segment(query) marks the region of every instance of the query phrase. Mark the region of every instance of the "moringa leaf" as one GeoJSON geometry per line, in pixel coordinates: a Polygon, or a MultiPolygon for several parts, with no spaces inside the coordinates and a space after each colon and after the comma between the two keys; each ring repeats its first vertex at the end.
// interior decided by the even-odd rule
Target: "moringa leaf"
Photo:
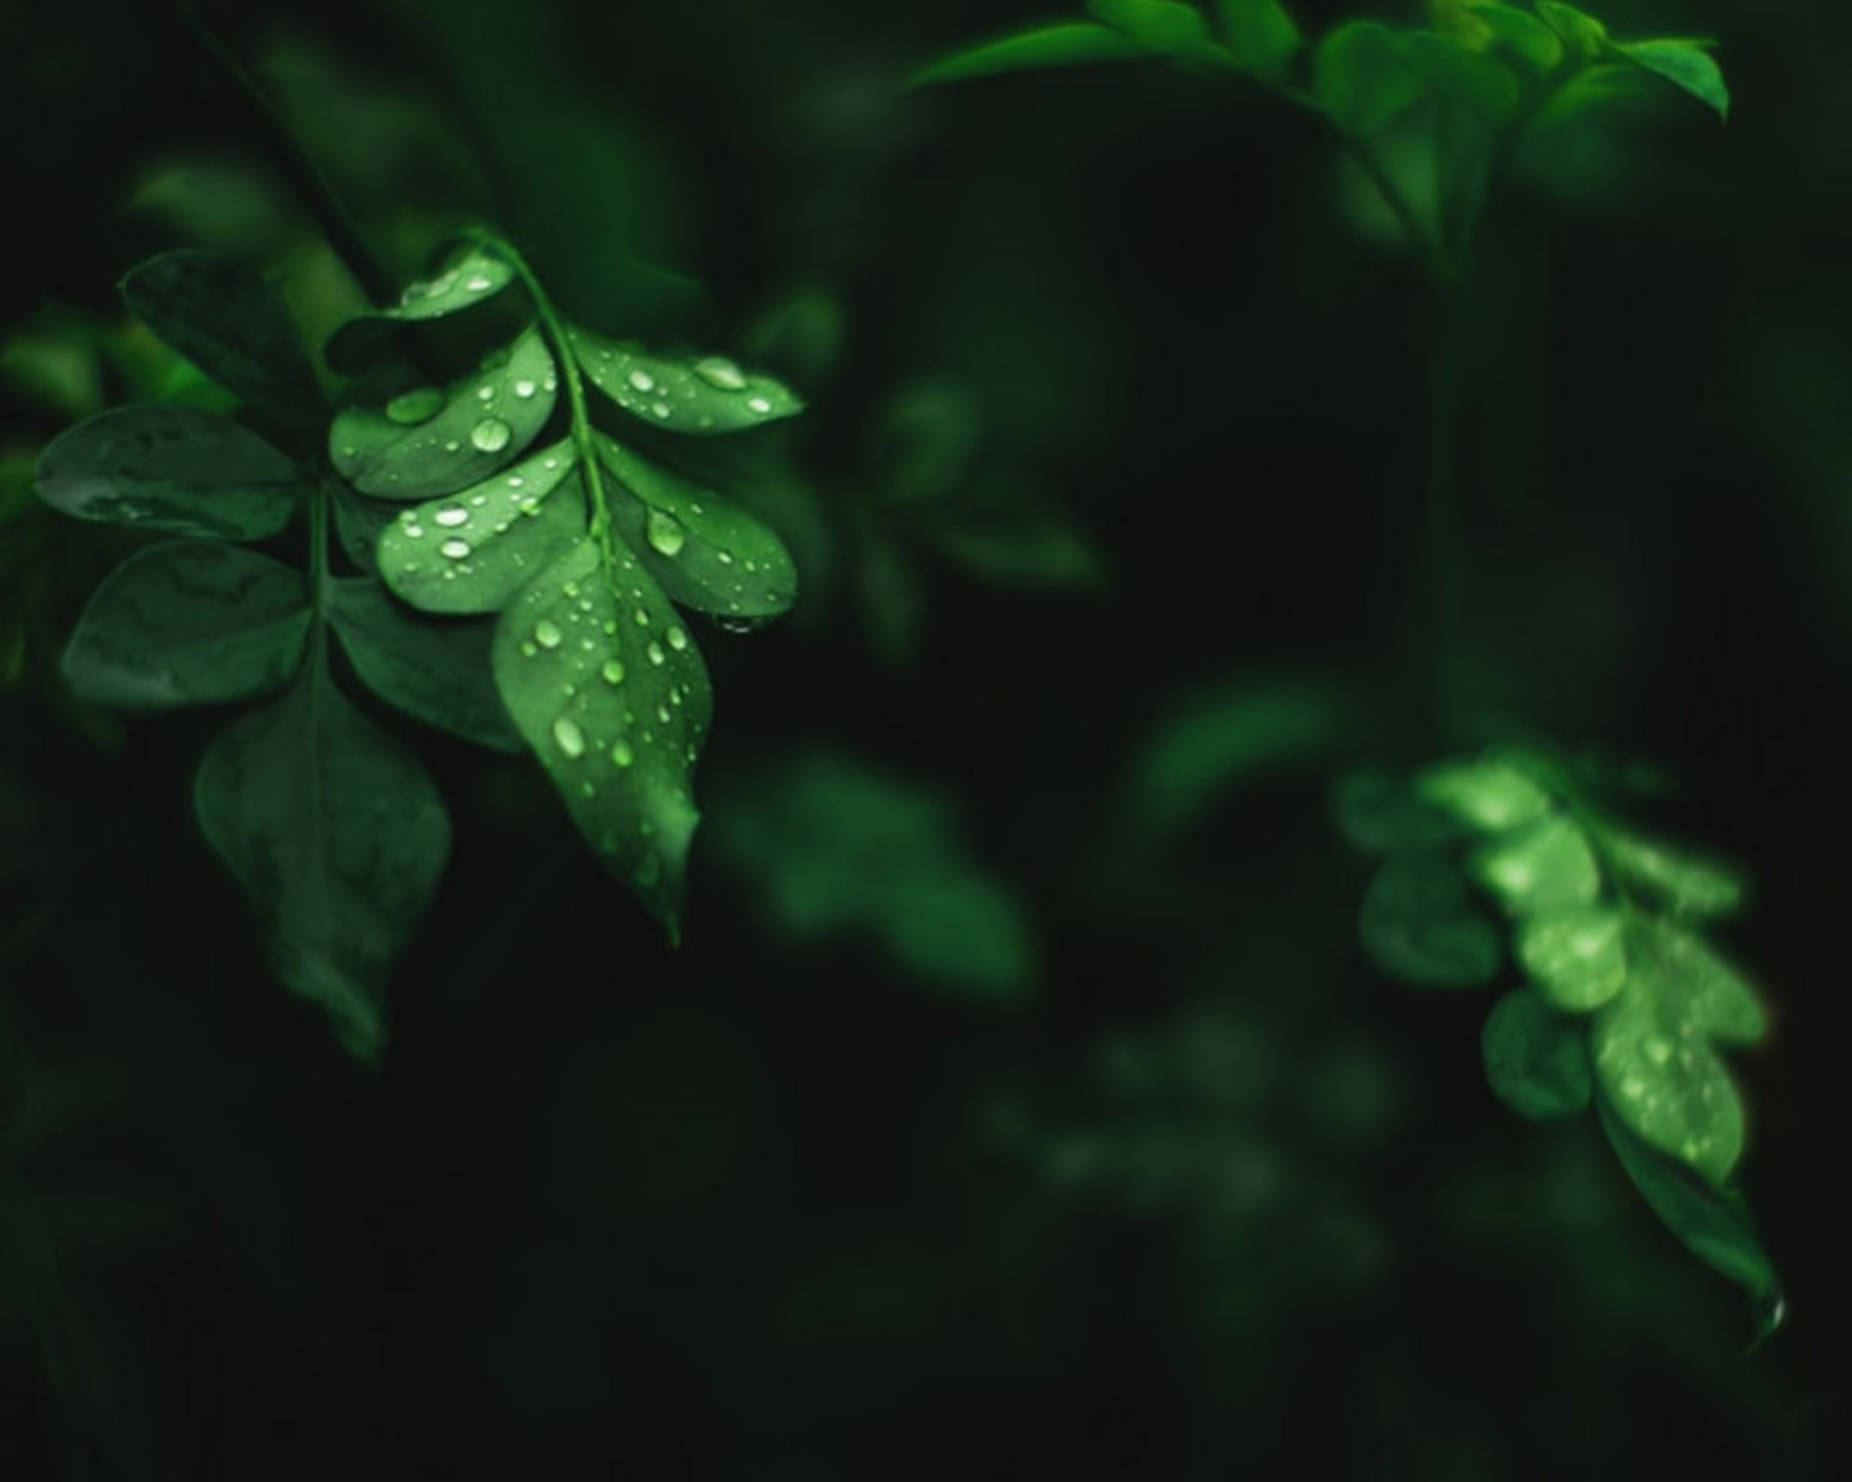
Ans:
{"type": "Polygon", "coordinates": [[[802,399],[772,377],[745,372],[731,360],[717,356],[678,358],[655,355],[632,342],[616,342],[577,327],[567,329],[576,360],[593,384],[627,412],[665,430],[688,434],[720,434],[742,430],[792,416],[805,409],[802,399]]]}
{"type": "Polygon", "coordinates": [[[216,414],[178,406],[125,406],[93,417],[60,434],[40,456],[35,477],[41,499],[64,514],[85,520],[124,523],[180,535],[235,540],[265,539],[280,533],[307,489],[297,463],[237,423],[216,414]]]}
{"type": "Polygon", "coordinates": [[[1480,986],[1496,976],[1503,956],[1498,932],[1471,901],[1464,875],[1446,853],[1432,848],[1405,848],[1391,854],[1376,874],[1364,898],[1359,920],[1360,939],[1368,955],[1384,973],[1420,987],[1463,988],[1480,986]]]}
{"type": "Polygon", "coordinates": [[[1489,1085],[1496,1095],[1516,1112],[1530,1120],[1549,1120],[1573,1115],[1588,1106],[1592,1083],[1582,1027],[1553,1010],[1543,998],[1526,988],[1505,994],[1490,1011],[1482,1032],[1482,1053],[1489,1085]]]}
{"type": "Polygon", "coordinates": [[[110,574],[91,597],[64,653],[63,671],[75,692],[94,703],[141,710],[220,702],[262,694],[285,683],[298,666],[311,619],[309,585],[301,573],[266,556],[213,541],[173,541],[137,552],[110,574]]]}
{"type": "Polygon", "coordinates": [[[691,774],[712,713],[709,680],[699,653],[655,582],[620,541],[587,536],[519,593],[497,624],[492,653],[495,680],[516,726],[552,778],[578,828],[611,870],[634,889],[676,938],[689,845],[700,816],[691,794],[691,774]]]}
{"type": "Polygon", "coordinates": [[[1615,44],[1614,50],[1640,68],[1669,82],[1715,111],[1720,119],[1727,121],[1731,101],[1728,87],[1716,62],[1705,51],[1706,42],[1672,38],[1615,44]]]}
{"type": "Polygon", "coordinates": [[[1405,56],[1402,36],[1377,22],[1353,21],[1338,27],[1321,38],[1312,60],[1314,97],[1343,133],[1363,138],[1375,133],[1420,99],[1422,81],[1405,56]]]}
{"type": "Polygon", "coordinates": [[[287,988],[324,1006],[347,1050],[363,1059],[375,1059],[385,1039],[381,1001],[387,974],[434,893],[448,853],[451,829],[441,799],[416,758],[365,718],[334,686],[322,665],[312,664],[280,700],[232,725],[209,746],[195,780],[195,806],[204,834],[270,922],[278,973],[287,988]]]}
{"type": "Polygon", "coordinates": [[[1058,22],[1034,27],[960,49],[916,71],[910,79],[912,85],[946,82],[1019,71],[1099,62],[1140,59],[1146,52],[1128,38],[1106,26],[1082,22],[1058,22]]]}
{"type": "Polygon", "coordinates": [[[508,350],[490,355],[479,370],[444,389],[405,385],[402,379],[380,383],[395,392],[376,406],[348,406],[337,414],[329,433],[330,458],[341,474],[361,492],[384,498],[419,501],[481,483],[521,456],[550,417],[559,382],[553,359],[537,326],[530,326],[508,350]]]}
{"type": "Polygon", "coordinates": [[[1559,1010],[1572,1013],[1590,1012],[1615,996],[1626,982],[1628,964],[1624,938],[1626,919],[1622,911],[1612,906],[1586,905],[1527,917],[1519,926],[1515,950],[1521,966],[1544,997],[1559,1010]]]}
{"type": "Polygon", "coordinates": [[[1223,34],[1230,49],[1243,67],[1263,77],[1276,79],[1284,75],[1291,61],[1304,43],[1298,26],[1279,0],[1218,0],[1217,6],[1223,34]]]}
{"type": "Polygon", "coordinates": [[[343,577],[330,583],[328,617],[359,677],[377,696],[409,715],[483,746],[512,753],[523,745],[494,686],[490,665],[492,624],[424,617],[394,601],[376,579],[343,577]]]}
{"type": "Polygon", "coordinates": [[[585,497],[572,442],[569,438],[546,447],[476,485],[405,511],[380,534],[377,551],[380,574],[392,591],[415,608],[438,613],[484,613],[502,610],[524,586],[580,540],[586,527],[585,497]]]}
{"type": "Polygon", "coordinates": [[[258,412],[294,427],[317,426],[325,415],[324,400],[289,314],[275,288],[248,268],[221,253],[199,249],[182,249],[164,253],[131,269],[119,285],[128,307],[168,344],[258,412]]]}
{"type": "Polygon", "coordinates": [[[644,459],[606,436],[597,438],[600,462],[627,498],[611,499],[612,523],[670,599],[682,605],[725,618],[768,618],[790,609],[797,594],[797,572],[787,549],[776,533],[735,504],[644,459]]]}

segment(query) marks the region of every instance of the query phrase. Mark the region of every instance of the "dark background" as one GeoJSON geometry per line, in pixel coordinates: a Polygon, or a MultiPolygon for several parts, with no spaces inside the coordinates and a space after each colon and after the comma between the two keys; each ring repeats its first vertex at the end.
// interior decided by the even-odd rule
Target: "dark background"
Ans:
{"type": "MultiPolygon", "coordinates": [[[[1324,785],[1341,762],[1407,754],[1431,307],[1417,267],[1350,221],[1327,137],[1263,97],[1152,67],[1096,68],[906,92],[905,74],[943,48],[1058,5],[419,3],[209,7],[235,51],[263,60],[396,277],[459,218],[495,214],[587,323],[739,347],[759,335],[814,408],[745,470],[812,520],[804,609],[761,635],[707,642],[719,704],[702,777],[715,839],[791,757],[852,756],[949,802],[970,855],[1008,885],[1035,931],[1035,994],[1019,1003],[935,989],[864,936],[799,941],[704,834],[684,947],[674,952],[581,847],[536,772],[406,725],[451,802],[458,842],[440,898],[392,988],[392,1045],[378,1073],[347,1061],[317,1011],[267,980],[261,942],[190,820],[189,769],[223,715],[110,718],[61,697],[56,646],[122,542],[36,513],[0,531],[16,552],[0,611],[27,636],[0,708],[0,1013],[10,1145],[0,1332],[0,1472],[10,1478],[1143,1476],[1598,1477],[1841,1475],[1848,1287],[1842,1183],[1852,534],[1851,14],[1770,0],[1617,0],[1600,11],[1618,34],[1716,33],[1737,103],[1727,128],[1675,98],[1535,160],[1494,216],[1469,321],[1465,670],[1486,724],[1664,765],[1678,785],[1640,816],[1747,864],[1756,908],[1723,939],[1765,986],[1777,1033],[1738,1065],[1753,1117],[1743,1181],[1790,1291],[1789,1326],[1749,1358],[1746,1305],[1655,1225],[1592,1126],[1529,1127],[1485,1090],[1476,1043],[1486,1001],[1386,983],[1354,945],[1366,869],[1327,826],[1324,785]],[[903,569],[865,568],[887,409],[923,381],[973,419],[973,478],[1029,494],[1081,531],[1101,573],[1089,583],[1001,583],[906,542],[903,569]],[[1153,729],[1200,697],[1282,693],[1338,719],[1241,763],[1156,843],[1125,821],[1153,729]],[[699,279],[705,291],[660,292],[639,258],[699,279]]],[[[258,124],[163,6],[75,1],[0,16],[9,250],[0,328],[121,321],[111,285],[141,255],[206,238],[306,275],[313,225],[233,189],[151,190],[180,161],[269,167],[258,124]]],[[[69,419],[14,387],[0,406],[0,442],[24,460],[69,419]]],[[[1309,30],[1346,8],[1303,0],[1309,30]]]]}

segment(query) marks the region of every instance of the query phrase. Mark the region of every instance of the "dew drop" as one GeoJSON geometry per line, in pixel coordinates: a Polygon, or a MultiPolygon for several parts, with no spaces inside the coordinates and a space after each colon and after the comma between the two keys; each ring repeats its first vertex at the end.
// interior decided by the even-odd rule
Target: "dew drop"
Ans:
{"type": "Polygon", "coordinates": [[[537,389],[536,383],[530,379],[518,379],[513,384],[513,391],[517,398],[525,400],[533,397],[537,389]]]}
{"type": "Polygon", "coordinates": [[[459,451],[461,446],[460,442],[455,440],[448,440],[443,444],[444,451],[450,453],[455,453],[459,451]]]}
{"type": "Polygon", "coordinates": [[[497,393],[497,388],[492,384],[486,384],[479,387],[476,394],[479,399],[486,403],[492,400],[497,393]]]}
{"type": "Polygon", "coordinates": [[[734,558],[732,554],[725,550],[717,550],[716,557],[721,564],[728,565],[733,564],[734,558]]]}
{"type": "Polygon", "coordinates": [[[447,528],[455,528],[468,522],[469,512],[460,505],[446,504],[438,509],[433,516],[434,523],[447,528]]]}
{"type": "Polygon", "coordinates": [[[439,547],[440,553],[451,559],[460,560],[468,556],[472,549],[468,542],[461,539],[453,538],[443,542],[439,547]]]}
{"type": "Polygon", "coordinates": [[[484,275],[478,273],[465,280],[463,286],[469,291],[478,293],[488,290],[491,286],[491,280],[484,275]]]}
{"type": "Polygon", "coordinates": [[[656,382],[650,374],[640,369],[634,369],[629,373],[627,378],[630,385],[639,392],[647,393],[656,389],[656,382]]]}
{"type": "Polygon", "coordinates": [[[427,421],[443,407],[445,400],[443,393],[435,388],[423,387],[407,391],[387,402],[385,410],[388,419],[403,425],[414,425],[427,421]]]}
{"type": "Polygon", "coordinates": [[[405,535],[409,538],[421,538],[425,532],[422,526],[415,524],[407,524],[404,528],[405,535]]]}
{"type": "Polygon", "coordinates": [[[772,404],[768,398],[756,396],[748,398],[746,405],[752,412],[762,415],[770,413],[772,409],[772,404]]]}
{"type": "Polygon", "coordinates": [[[652,508],[648,513],[646,524],[646,533],[649,545],[665,557],[674,557],[684,548],[686,533],[681,523],[668,513],[652,508]]]}
{"type": "Polygon", "coordinates": [[[494,452],[506,447],[512,437],[512,430],[507,422],[490,416],[477,423],[470,433],[470,441],[479,451],[494,452]]]}
{"type": "Polygon", "coordinates": [[[660,645],[653,641],[648,646],[646,652],[651,665],[660,666],[665,662],[666,656],[660,645]]]}
{"type": "Polygon", "coordinates": [[[663,401],[659,401],[652,404],[650,408],[653,415],[660,419],[666,419],[670,417],[672,409],[668,403],[663,401]]]}
{"type": "Polygon", "coordinates": [[[684,630],[679,627],[671,626],[665,636],[670,647],[677,651],[683,651],[688,645],[688,636],[684,630]]]}
{"type": "Polygon", "coordinates": [[[530,641],[523,641],[521,645],[521,651],[524,656],[530,658],[535,657],[538,651],[535,644],[530,641]]]}
{"type": "Polygon", "coordinates": [[[692,366],[694,372],[709,384],[719,389],[735,391],[745,389],[747,382],[745,376],[734,362],[724,357],[714,356],[701,359],[692,366]]]}
{"type": "Polygon", "coordinates": [[[634,758],[632,750],[626,742],[620,740],[613,745],[610,752],[610,757],[613,764],[620,768],[626,768],[632,765],[634,758]]]}
{"type": "Polygon", "coordinates": [[[570,759],[576,759],[583,755],[586,746],[583,733],[577,722],[567,715],[562,715],[553,722],[552,735],[560,750],[570,759]]]}
{"type": "Polygon", "coordinates": [[[602,676],[607,683],[614,685],[621,684],[624,680],[626,671],[623,664],[618,660],[613,658],[605,661],[601,669],[602,676]]]}
{"type": "Polygon", "coordinates": [[[542,648],[555,649],[560,645],[563,635],[560,629],[548,619],[541,619],[536,625],[534,631],[535,640],[542,648]]]}

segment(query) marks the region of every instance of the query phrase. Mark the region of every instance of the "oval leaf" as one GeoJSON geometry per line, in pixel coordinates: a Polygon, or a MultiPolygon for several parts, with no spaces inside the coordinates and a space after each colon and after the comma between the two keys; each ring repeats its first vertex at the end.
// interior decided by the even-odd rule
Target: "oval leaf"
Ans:
{"type": "Polygon", "coordinates": [[[1302,45],[1301,33],[1291,16],[1278,0],[1217,0],[1222,30],[1230,48],[1243,67],[1264,77],[1276,78],[1284,74],[1287,65],[1302,45]]]}
{"type": "Polygon", "coordinates": [[[1627,973],[1623,912],[1608,906],[1582,906],[1527,918],[1518,930],[1516,946],[1518,960],[1535,985],[1556,1008],[1571,1013],[1589,1012],[1612,998],[1623,986],[1627,973]]]}
{"type": "Polygon", "coordinates": [[[1729,90],[1718,65],[1697,42],[1677,39],[1659,39],[1619,45],[1616,50],[1642,69],[1669,82],[1715,111],[1721,120],[1727,120],[1730,106],[1729,90]]]}
{"type": "Polygon", "coordinates": [[[516,280],[515,270],[506,260],[473,244],[456,255],[433,277],[408,284],[397,306],[349,320],[329,339],[324,352],[331,366],[341,371],[356,371],[366,367],[403,324],[427,321],[469,310],[490,300],[516,280]]]}
{"type": "Polygon", "coordinates": [[[788,610],[796,598],[797,574],[789,553],[776,533],[736,505],[634,454],[611,438],[599,438],[600,461],[617,485],[609,504],[614,525],[673,602],[707,613],[741,619],[770,617],[788,610]]]}
{"type": "Polygon", "coordinates": [[[1573,1115],[1589,1105],[1592,1081],[1581,1027],[1554,1011],[1542,998],[1528,990],[1519,990],[1504,995],[1489,1013],[1482,1035],[1482,1053],[1489,1085],[1502,1101],[1528,1120],[1549,1120],[1573,1115]]]}
{"type": "Polygon", "coordinates": [[[1401,36],[1376,22],[1358,21],[1339,26],[1322,39],[1313,58],[1313,92],[1319,103],[1343,132],[1364,137],[1377,132],[1421,97],[1421,81],[1402,54],[1401,36]]]}
{"type": "Polygon", "coordinates": [[[1696,917],[1720,916],[1732,912],[1741,905],[1747,892],[1742,875],[1724,863],[1636,834],[1610,830],[1605,839],[1606,851],[1618,876],[1658,897],[1674,914],[1696,917]]]}
{"type": "Polygon", "coordinates": [[[181,541],[152,546],[135,554],[110,574],[89,600],[63,658],[63,670],[74,691],[91,702],[127,708],[149,709],[227,701],[264,693],[283,684],[299,665],[310,619],[308,583],[300,572],[259,554],[213,541],[181,541]]]}
{"type": "Polygon", "coordinates": [[[215,414],[175,405],[124,407],[97,415],[65,431],[44,450],[35,472],[38,491],[44,501],[63,513],[86,520],[123,523],[175,534],[233,540],[265,539],[280,533],[305,490],[297,463],[237,423],[215,414]]]}
{"type": "Polygon", "coordinates": [[[615,342],[575,327],[568,331],[575,357],[591,382],[626,411],[665,430],[689,434],[721,434],[754,427],[798,414],[805,406],[798,396],[773,378],[743,371],[728,358],[713,356],[679,359],[651,354],[632,342],[615,342]]]}
{"type": "Polygon", "coordinates": [[[1362,904],[1359,926],[1361,942],[1375,963],[1390,976],[1424,987],[1461,988],[1481,985],[1496,976],[1502,959],[1498,930],[1476,910],[1461,872],[1443,852],[1411,848],[1390,856],[1374,878],[1362,904]]]}
{"type": "Polygon", "coordinates": [[[577,826],[609,868],[634,889],[675,938],[685,882],[687,853],[699,816],[691,791],[691,771],[710,722],[711,694],[703,660],[665,597],[629,551],[619,541],[587,537],[522,591],[497,624],[493,647],[495,679],[515,724],[552,778],[577,826]]]}
{"type": "Polygon", "coordinates": [[[490,666],[491,623],[422,618],[393,600],[378,582],[369,578],[343,578],[331,583],[329,617],[358,676],[376,695],[407,714],[483,746],[513,753],[523,745],[495,688],[490,666]]]}
{"type": "Polygon", "coordinates": [[[1550,810],[1550,796],[1518,768],[1499,760],[1491,759],[1442,764],[1425,770],[1415,782],[1418,795],[1477,831],[1496,832],[1532,823],[1550,810]]]}
{"type": "Polygon", "coordinates": [[[557,371],[538,327],[529,327],[504,354],[498,354],[478,372],[444,389],[398,386],[382,406],[348,406],[336,416],[329,434],[330,456],[337,470],[361,492],[390,499],[425,499],[476,484],[509,465],[527,449],[551,415],[557,393],[557,371]]]}
{"type": "Polygon", "coordinates": [[[524,586],[580,540],[586,528],[585,500],[572,444],[568,439],[552,445],[475,486],[405,511],[380,536],[377,555],[381,576],[398,596],[421,610],[440,613],[485,613],[502,610],[524,586]]]}
{"type": "Polygon", "coordinates": [[[1509,915],[1549,912],[1592,903],[1599,894],[1602,878],[1593,852],[1582,830],[1567,818],[1553,815],[1505,841],[1489,845],[1473,856],[1473,876],[1495,896],[1509,915]]]}

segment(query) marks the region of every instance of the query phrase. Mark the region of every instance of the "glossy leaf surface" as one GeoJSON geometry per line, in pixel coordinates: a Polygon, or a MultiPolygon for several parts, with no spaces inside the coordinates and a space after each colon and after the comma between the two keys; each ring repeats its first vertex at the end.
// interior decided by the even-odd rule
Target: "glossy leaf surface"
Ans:
{"type": "Polygon", "coordinates": [[[672,432],[707,435],[741,431],[793,416],[805,408],[801,399],[779,381],[767,376],[746,372],[729,359],[716,356],[677,358],[655,355],[630,342],[617,342],[575,327],[568,332],[578,363],[592,383],[622,409],[643,420],[672,432]]]}

